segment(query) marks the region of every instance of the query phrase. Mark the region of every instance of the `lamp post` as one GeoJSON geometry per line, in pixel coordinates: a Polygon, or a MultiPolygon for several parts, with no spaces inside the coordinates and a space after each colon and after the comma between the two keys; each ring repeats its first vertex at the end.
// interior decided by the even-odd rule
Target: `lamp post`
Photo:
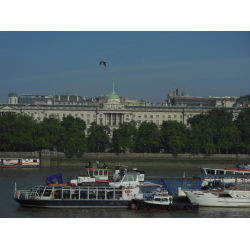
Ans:
{"type": "Polygon", "coordinates": [[[98,153],[99,151],[99,147],[100,143],[98,143],[98,153]]]}

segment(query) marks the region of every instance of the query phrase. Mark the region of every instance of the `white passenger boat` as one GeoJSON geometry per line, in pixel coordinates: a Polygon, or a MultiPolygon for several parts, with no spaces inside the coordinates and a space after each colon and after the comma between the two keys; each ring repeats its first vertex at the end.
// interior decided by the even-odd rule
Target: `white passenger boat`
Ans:
{"type": "Polygon", "coordinates": [[[250,207],[250,185],[248,184],[237,184],[228,189],[220,190],[183,190],[192,203],[199,203],[200,206],[224,207],[250,207]]]}
{"type": "Polygon", "coordinates": [[[46,179],[47,185],[34,187],[30,190],[15,190],[14,196],[14,200],[24,207],[38,207],[61,208],[117,208],[130,207],[131,201],[133,198],[142,199],[145,192],[145,187],[152,186],[156,186],[160,185],[148,182],[140,181],[139,177],[141,172],[135,171],[127,171],[119,174],[119,176],[115,182],[97,181],[95,177],[86,175],[75,177],[71,177],[67,183],[68,184],[62,184],[62,179],[60,173],[46,179]]]}

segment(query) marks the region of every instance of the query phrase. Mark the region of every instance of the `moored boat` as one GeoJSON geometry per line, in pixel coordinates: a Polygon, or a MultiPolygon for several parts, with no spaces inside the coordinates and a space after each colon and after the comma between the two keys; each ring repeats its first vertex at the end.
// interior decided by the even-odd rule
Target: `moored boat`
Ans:
{"type": "Polygon", "coordinates": [[[245,183],[242,183],[238,184],[232,185],[226,189],[220,189],[222,188],[207,190],[183,190],[184,192],[191,201],[192,202],[199,203],[200,206],[224,207],[250,207],[250,185],[245,183]]]}
{"type": "Polygon", "coordinates": [[[145,187],[159,185],[152,183],[139,181],[140,172],[132,171],[127,171],[119,174],[119,176],[115,182],[101,181],[96,181],[96,178],[88,175],[84,176],[81,175],[75,178],[70,176],[68,183],[63,185],[60,173],[46,179],[47,185],[37,186],[34,187],[30,190],[15,190],[14,196],[14,200],[24,207],[37,207],[60,208],[121,208],[130,207],[131,201],[134,198],[142,199],[145,191],[145,187]]]}
{"type": "Polygon", "coordinates": [[[189,198],[185,196],[169,196],[168,193],[163,191],[162,193],[156,194],[145,194],[144,198],[142,199],[132,199],[131,206],[131,208],[135,210],[139,209],[150,210],[164,210],[168,211],[185,210],[190,210],[194,211],[199,209],[199,204],[195,203],[191,203],[189,198]]]}

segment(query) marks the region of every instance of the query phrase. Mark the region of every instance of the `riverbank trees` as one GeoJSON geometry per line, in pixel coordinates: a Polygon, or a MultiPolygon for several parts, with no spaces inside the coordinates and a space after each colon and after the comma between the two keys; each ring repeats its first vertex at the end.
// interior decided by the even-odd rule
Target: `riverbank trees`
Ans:
{"type": "Polygon", "coordinates": [[[246,108],[239,112],[239,115],[233,119],[233,113],[223,108],[216,108],[211,110],[206,114],[199,114],[186,120],[191,125],[187,127],[180,122],[171,120],[163,122],[161,126],[151,123],[144,122],[138,126],[136,121],[121,124],[118,129],[114,130],[112,140],[109,142],[109,137],[110,131],[109,127],[93,122],[88,130],[88,136],[85,135],[86,128],[86,124],[84,120],[70,116],[64,117],[61,122],[57,116],[46,117],[39,123],[28,115],[9,113],[0,116],[0,151],[32,151],[44,149],[63,151],[68,155],[81,154],[87,151],[92,152],[104,152],[111,150],[118,153],[123,152],[144,152],[159,153],[162,148],[167,153],[178,154],[188,152],[192,154],[202,153],[209,155],[216,153],[250,153],[250,108],[246,108]]]}

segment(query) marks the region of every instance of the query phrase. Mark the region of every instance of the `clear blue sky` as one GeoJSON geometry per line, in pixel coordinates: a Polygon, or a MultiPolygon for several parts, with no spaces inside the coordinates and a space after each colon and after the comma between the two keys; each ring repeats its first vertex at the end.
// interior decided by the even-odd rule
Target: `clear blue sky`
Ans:
{"type": "Polygon", "coordinates": [[[164,98],[176,87],[180,92],[184,90],[186,80],[186,91],[192,96],[237,96],[250,94],[250,32],[174,32],[166,31],[158,32],[154,31],[142,32],[137,31],[133,32],[89,32],[85,31],[79,32],[1,32],[0,33],[0,103],[6,103],[8,93],[27,94],[66,94],[64,93],[75,94],[89,98],[104,94],[112,93],[113,76],[115,80],[115,90],[116,94],[150,102],[164,102],[164,98]],[[106,68],[98,63],[103,59],[108,63],[106,68]]]}

